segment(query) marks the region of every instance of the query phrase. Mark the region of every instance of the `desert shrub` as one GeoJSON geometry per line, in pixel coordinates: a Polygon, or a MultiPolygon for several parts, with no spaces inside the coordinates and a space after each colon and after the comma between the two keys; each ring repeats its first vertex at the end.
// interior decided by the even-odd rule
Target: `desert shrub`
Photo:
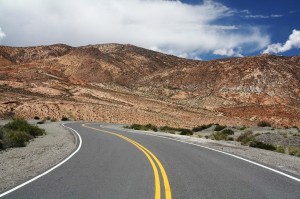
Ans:
{"type": "Polygon", "coordinates": [[[180,132],[180,135],[193,135],[193,131],[189,129],[181,128],[180,128],[176,130],[180,132]]]}
{"type": "Polygon", "coordinates": [[[207,139],[210,137],[207,135],[203,136],[207,139]]]}
{"type": "Polygon", "coordinates": [[[145,131],[152,130],[156,132],[158,131],[158,129],[155,125],[151,124],[144,125],[138,124],[133,124],[124,128],[127,128],[137,130],[143,130],[145,131]]]}
{"type": "Polygon", "coordinates": [[[217,124],[214,130],[215,131],[220,131],[226,128],[226,126],[219,125],[217,124]]]}
{"type": "Polygon", "coordinates": [[[39,136],[46,134],[44,129],[42,129],[36,126],[29,124],[26,120],[18,118],[16,119],[15,119],[10,122],[3,127],[5,129],[9,129],[15,131],[23,132],[28,133],[32,136],[34,137],[39,136]]]}
{"type": "Polygon", "coordinates": [[[252,131],[247,131],[243,133],[239,136],[238,135],[237,141],[243,143],[241,144],[246,145],[251,141],[255,141],[255,136],[254,136],[252,131]]]}
{"type": "Polygon", "coordinates": [[[230,129],[225,129],[221,131],[223,134],[230,135],[234,135],[234,131],[230,129]]]}
{"type": "Polygon", "coordinates": [[[34,118],[35,120],[39,120],[41,119],[37,116],[35,116],[34,118]]]}
{"type": "Polygon", "coordinates": [[[215,132],[217,133],[213,133],[212,135],[215,140],[227,140],[227,135],[222,133],[223,132],[215,132]]]}
{"type": "Polygon", "coordinates": [[[17,131],[8,130],[6,138],[7,139],[5,145],[6,143],[6,147],[25,147],[27,142],[32,138],[29,134],[25,132],[17,131]]]}
{"type": "Polygon", "coordinates": [[[269,150],[273,151],[276,150],[276,147],[270,144],[268,144],[261,142],[257,141],[254,141],[250,142],[249,146],[251,147],[258,148],[262,149],[269,150]]]}
{"type": "Polygon", "coordinates": [[[158,131],[158,130],[157,126],[156,126],[152,124],[148,124],[144,126],[146,127],[145,128],[148,130],[152,130],[156,132],[158,131]]]}
{"type": "Polygon", "coordinates": [[[227,140],[230,141],[234,141],[234,138],[232,137],[228,137],[227,140]]]}
{"type": "Polygon", "coordinates": [[[295,156],[300,157],[300,148],[294,146],[290,146],[288,149],[288,153],[291,155],[295,156]]]}
{"type": "Polygon", "coordinates": [[[276,151],[276,152],[281,153],[285,153],[285,148],[282,146],[277,146],[276,151]]]}
{"type": "Polygon", "coordinates": [[[191,130],[194,132],[198,132],[209,128],[214,124],[206,124],[208,125],[203,125],[195,127],[191,130]]]}
{"type": "Polygon", "coordinates": [[[47,120],[51,120],[51,118],[52,117],[48,116],[44,119],[47,120]]]}
{"type": "Polygon", "coordinates": [[[37,122],[37,124],[43,124],[47,121],[44,120],[40,120],[42,121],[37,122]]]}
{"type": "Polygon", "coordinates": [[[130,129],[138,130],[142,130],[142,125],[138,124],[133,124],[127,127],[130,129]]]}
{"type": "Polygon", "coordinates": [[[169,133],[174,134],[175,134],[176,128],[173,128],[168,126],[164,126],[159,128],[160,130],[160,131],[169,133]]]}
{"type": "Polygon", "coordinates": [[[56,122],[58,120],[56,118],[52,118],[51,121],[52,122],[56,122]]]}
{"type": "Polygon", "coordinates": [[[242,130],[244,130],[248,127],[244,126],[243,126],[239,129],[242,130]]]}
{"type": "Polygon", "coordinates": [[[61,121],[69,121],[69,118],[64,116],[61,118],[61,121]]]}
{"type": "Polygon", "coordinates": [[[258,122],[257,126],[260,127],[271,127],[271,124],[269,122],[265,121],[262,121],[258,122]]]}

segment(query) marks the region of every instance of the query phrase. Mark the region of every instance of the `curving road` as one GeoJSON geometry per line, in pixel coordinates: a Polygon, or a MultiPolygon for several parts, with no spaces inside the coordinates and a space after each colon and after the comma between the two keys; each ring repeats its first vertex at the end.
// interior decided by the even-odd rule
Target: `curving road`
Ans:
{"type": "Polygon", "coordinates": [[[79,133],[82,140],[82,146],[75,155],[63,164],[49,173],[18,189],[2,197],[6,198],[36,198],[51,199],[55,198],[74,199],[81,198],[126,199],[141,199],[180,198],[185,199],[214,198],[264,198],[277,199],[289,198],[300,199],[300,182],[247,162],[215,151],[167,139],[142,134],[130,133],[125,131],[101,127],[97,124],[70,123],[66,125],[79,133]]]}

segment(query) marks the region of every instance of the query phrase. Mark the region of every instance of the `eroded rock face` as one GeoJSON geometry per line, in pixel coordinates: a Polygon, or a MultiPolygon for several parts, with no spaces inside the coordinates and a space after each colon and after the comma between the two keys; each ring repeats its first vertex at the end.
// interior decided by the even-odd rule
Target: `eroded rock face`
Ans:
{"type": "Polygon", "coordinates": [[[43,117],[50,116],[59,119],[63,116],[67,116],[79,119],[120,123],[155,123],[159,125],[186,126],[191,126],[209,122],[235,125],[242,124],[254,125],[259,120],[268,120],[277,125],[300,125],[300,76],[300,56],[288,57],[266,55],[254,57],[234,58],[209,61],[198,61],[184,59],[148,50],[130,45],[110,44],[75,47],[59,44],[59,45],[19,48],[0,46],[0,116],[11,113],[30,118],[36,115],[43,117]]]}

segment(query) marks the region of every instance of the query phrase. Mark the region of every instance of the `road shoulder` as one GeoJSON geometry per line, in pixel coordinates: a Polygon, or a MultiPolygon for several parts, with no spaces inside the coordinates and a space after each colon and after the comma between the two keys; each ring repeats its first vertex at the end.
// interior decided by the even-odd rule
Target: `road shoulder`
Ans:
{"type": "Polygon", "coordinates": [[[74,135],[65,128],[61,126],[61,122],[47,122],[47,123],[40,125],[40,127],[46,129],[47,135],[36,138],[32,141],[25,147],[17,148],[11,148],[4,151],[0,151],[0,193],[23,182],[45,171],[59,162],[69,155],[75,148],[76,146],[74,135]]]}

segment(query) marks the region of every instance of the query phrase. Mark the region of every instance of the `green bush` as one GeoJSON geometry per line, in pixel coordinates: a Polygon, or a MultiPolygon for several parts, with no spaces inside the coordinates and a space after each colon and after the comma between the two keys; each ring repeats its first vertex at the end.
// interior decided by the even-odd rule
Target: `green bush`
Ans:
{"type": "Polygon", "coordinates": [[[215,132],[217,133],[213,133],[212,135],[215,140],[227,140],[227,135],[222,133],[223,132],[215,132]]]}
{"type": "Polygon", "coordinates": [[[271,127],[271,124],[269,122],[265,121],[262,121],[258,122],[257,126],[260,127],[271,127]]]}
{"type": "Polygon", "coordinates": [[[285,148],[282,146],[277,146],[276,151],[276,152],[281,153],[285,153],[285,148]]]}
{"type": "Polygon", "coordinates": [[[215,131],[220,131],[226,128],[226,126],[218,125],[217,124],[214,130],[215,131]]]}
{"type": "Polygon", "coordinates": [[[203,125],[195,127],[191,130],[194,132],[198,132],[209,128],[214,124],[209,124],[207,125],[203,125]]]}
{"type": "Polygon", "coordinates": [[[5,133],[9,134],[6,137],[7,140],[6,145],[7,145],[6,148],[11,147],[25,147],[27,142],[32,138],[28,133],[19,131],[11,131],[11,130],[5,133]]]}
{"type": "Polygon", "coordinates": [[[291,155],[295,156],[300,157],[300,148],[294,146],[290,146],[288,149],[288,153],[291,155]]]}
{"type": "Polygon", "coordinates": [[[223,134],[230,135],[234,135],[234,131],[230,129],[225,129],[221,131],[223,134]]]}
{"type": "Polygon", "coordinates": [[[242,143],[242,145],[246,145],[250,143],[248,142],[255,141],[255,136],[254,136],[252,131],[247,131],[243,133],[239,136],[238,135],[237,141],[242,143]]]}
{"type": "Polygon", "coordinates": [[[5,129],[10,129],[14,131],[17,131],[24,132],[28,133],[34,137],[43,135],[45,134],[45,130],[33,125],[29,124],[26,120],[17,118],[18,119],[15,119],[10,122],[3,127],[5,129]]]}
{"type": "Polygon", "coordinates": [[[249,146],[251,147],[258,148],[262,149],[269,150],[273,151],[276,150],[276,147],[272,145],[263,143],[264,142],[254,141],[252,142],[250,142],[249,146]]]}

